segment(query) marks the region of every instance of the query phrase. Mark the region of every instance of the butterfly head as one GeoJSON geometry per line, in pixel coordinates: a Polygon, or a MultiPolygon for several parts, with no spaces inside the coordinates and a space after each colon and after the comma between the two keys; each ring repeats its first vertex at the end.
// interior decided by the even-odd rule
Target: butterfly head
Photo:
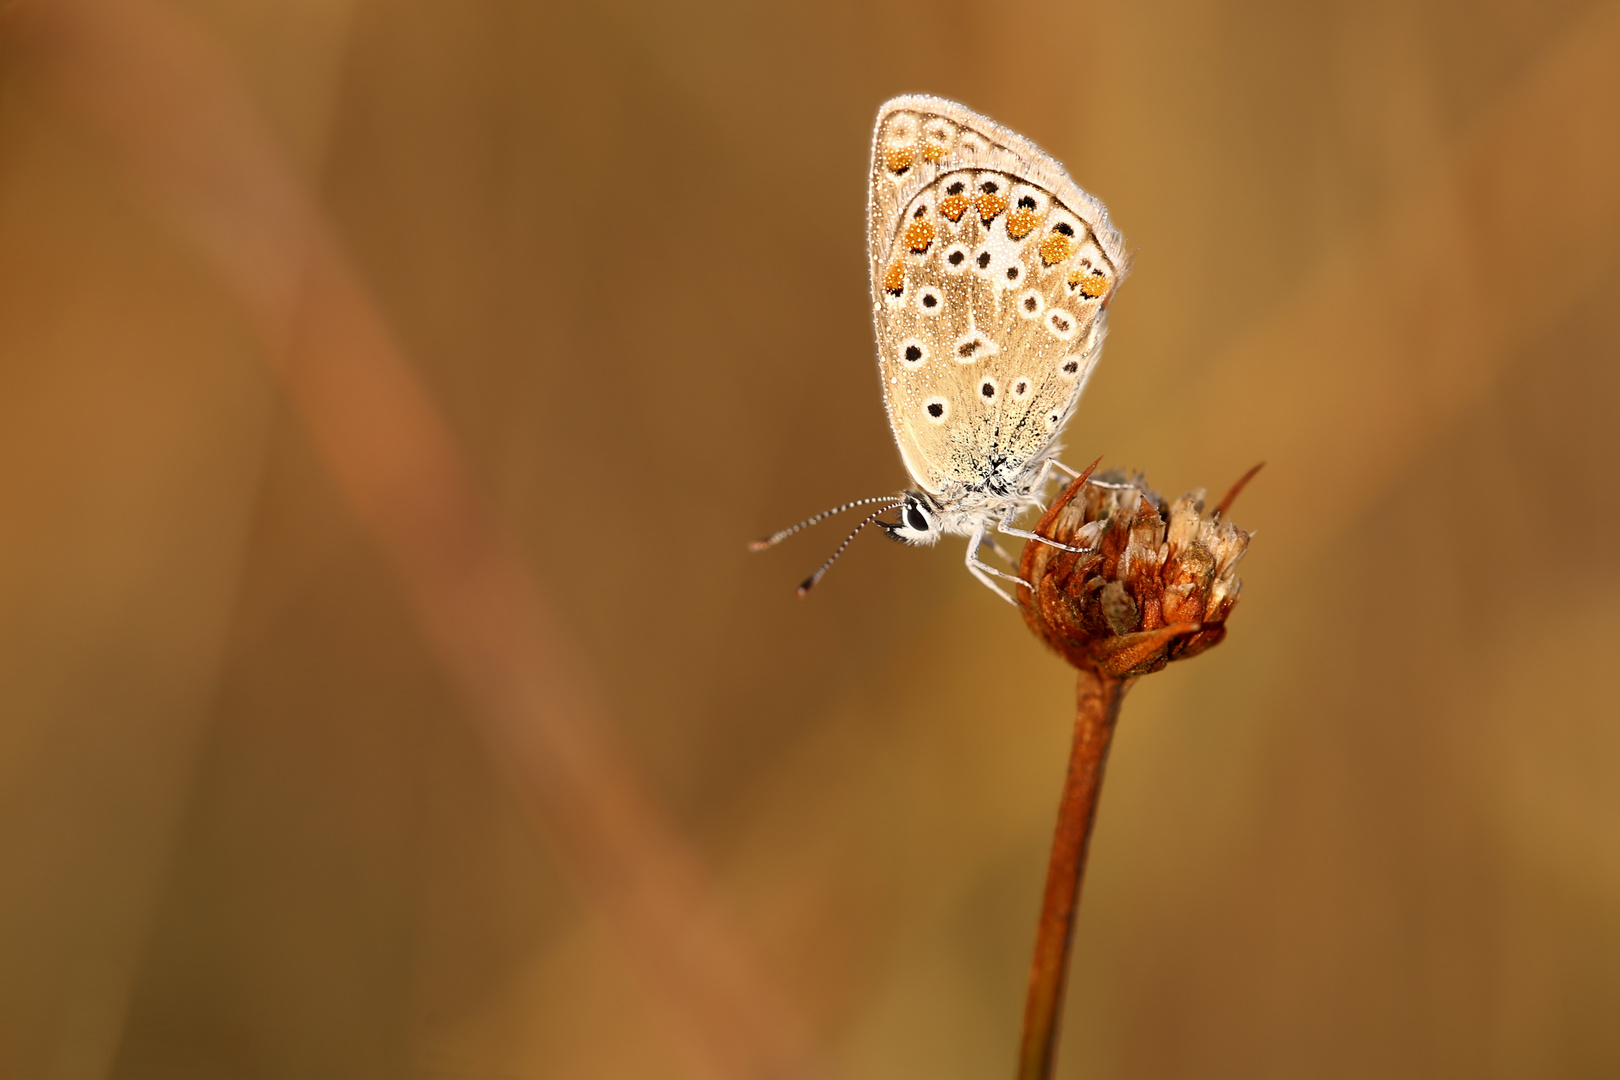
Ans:
{"type": "Polygon", "coordinates": [[[940,537],[942,532],[940,515],[930,499],[921,493],[909,491],[900,496],[898,523],[880,523],[890,538],[911,545],[933,545],[940,537]]]}

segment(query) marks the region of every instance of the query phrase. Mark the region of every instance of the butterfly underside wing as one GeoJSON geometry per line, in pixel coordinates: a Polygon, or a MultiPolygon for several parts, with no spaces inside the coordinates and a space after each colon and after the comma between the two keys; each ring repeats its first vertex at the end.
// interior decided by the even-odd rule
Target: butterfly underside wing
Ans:
{"type": "Polygon", "coordinates": [[[1123,245],[1102,204],[1075,185],[1056,161],[1017,134],[944,98],[916,96],[889,100],[878,114],[869,182],[868,245],[881,379],[888,418],[910,476],[925,491],[949,498],[1022,494],[1053,449],[1098,356],[1106,327],[1106,308],[1127,267],[1123,245]]]}

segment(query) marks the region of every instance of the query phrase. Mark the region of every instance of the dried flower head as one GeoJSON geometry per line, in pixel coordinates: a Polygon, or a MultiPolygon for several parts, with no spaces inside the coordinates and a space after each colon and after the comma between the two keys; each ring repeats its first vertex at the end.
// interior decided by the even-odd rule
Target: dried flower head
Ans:
{"type": "Polygon", "coordinates": [[[1138,478],[1108,474],[1091,481],[1089,468],[1046,512],[1035,531],[1085,552],[1071,552],[1032,540],[1025,545],[1019,575],[1034,587],[1018,589],[1025,617],[1033,631],[1072,664],[1120,680],[1159,670],[1172,660],[1190,658],[1219,643],[1242,584],[1234,573],[1252,535],[1222,520],[1225,511],[1259,465],[1237,484],[1212,514],[1205,516],[1202,490],[1168,504],[1138,478]]]}

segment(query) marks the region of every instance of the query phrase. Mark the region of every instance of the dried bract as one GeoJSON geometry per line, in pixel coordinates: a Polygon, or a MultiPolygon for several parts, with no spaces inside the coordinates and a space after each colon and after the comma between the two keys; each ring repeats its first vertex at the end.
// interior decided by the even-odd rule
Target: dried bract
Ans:
{"type": "Polygon", "coordinates": [[[1087,469],[1044,515],[1035,532],[1085,552],[1071,552],[1032,540],[1025,545],[1019,575],[1035,588],[1019,588],[1019,599],[1031,629],[1072,664],[1118,680],[1161,670],[1170,661],[1192,657],[1219,643],[1242,586],[1235,572],[1252,535],[1220,519],[1238,488],[1206,517],[1202,490],[1168,503],[1140,482],[1110,474],[1090,483],[1087,469]]]}

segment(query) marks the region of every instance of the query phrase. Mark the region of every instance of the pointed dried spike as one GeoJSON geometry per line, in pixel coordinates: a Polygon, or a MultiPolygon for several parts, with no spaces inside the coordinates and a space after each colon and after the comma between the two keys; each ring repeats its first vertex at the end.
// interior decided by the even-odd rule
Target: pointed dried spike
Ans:
{"type": "MultiPolygon", "coordinates": [[[[1075,479],[1044,513],[1033,531],[1039,535],[1054,539],[1053,527],[1058,517],[1077,494],[1081,492],[1101,460],[1100,455],[1075,479]]],[[[1025,544],[1020,560],[1020,577],[1025,581],[1037,580],[1036,568],[1037,560],[1049,557],[1054,550],[1047,545],[1030,542],[1025,544]]],[[[1027,587],[1020,585],[1018,594],[1024,603],[1025,611],[1029,610],[1029,592],[1027,587]]],[[[1079,559],[1084,556],[1072,556],[1079,559]]]]}
{"type": "Polygon", "coordinates": [[[1227,511],[1252,478],[1264,467],[1266,462],[1262,461],[1249,469],[1232,487],[1217,506],[1213,514],[1213,519],[1222,520],[1227,511]]]}
{"type": "Polygon", "coordinates": [[[1050,536],[1049,529],[1055,521],[1058,515],[1074,496],[1080,492],[1101,461],[1100,455],[1076,477],[1061,495],[1043,515],[1034,531],[1043,536],[1050,536]]]}

